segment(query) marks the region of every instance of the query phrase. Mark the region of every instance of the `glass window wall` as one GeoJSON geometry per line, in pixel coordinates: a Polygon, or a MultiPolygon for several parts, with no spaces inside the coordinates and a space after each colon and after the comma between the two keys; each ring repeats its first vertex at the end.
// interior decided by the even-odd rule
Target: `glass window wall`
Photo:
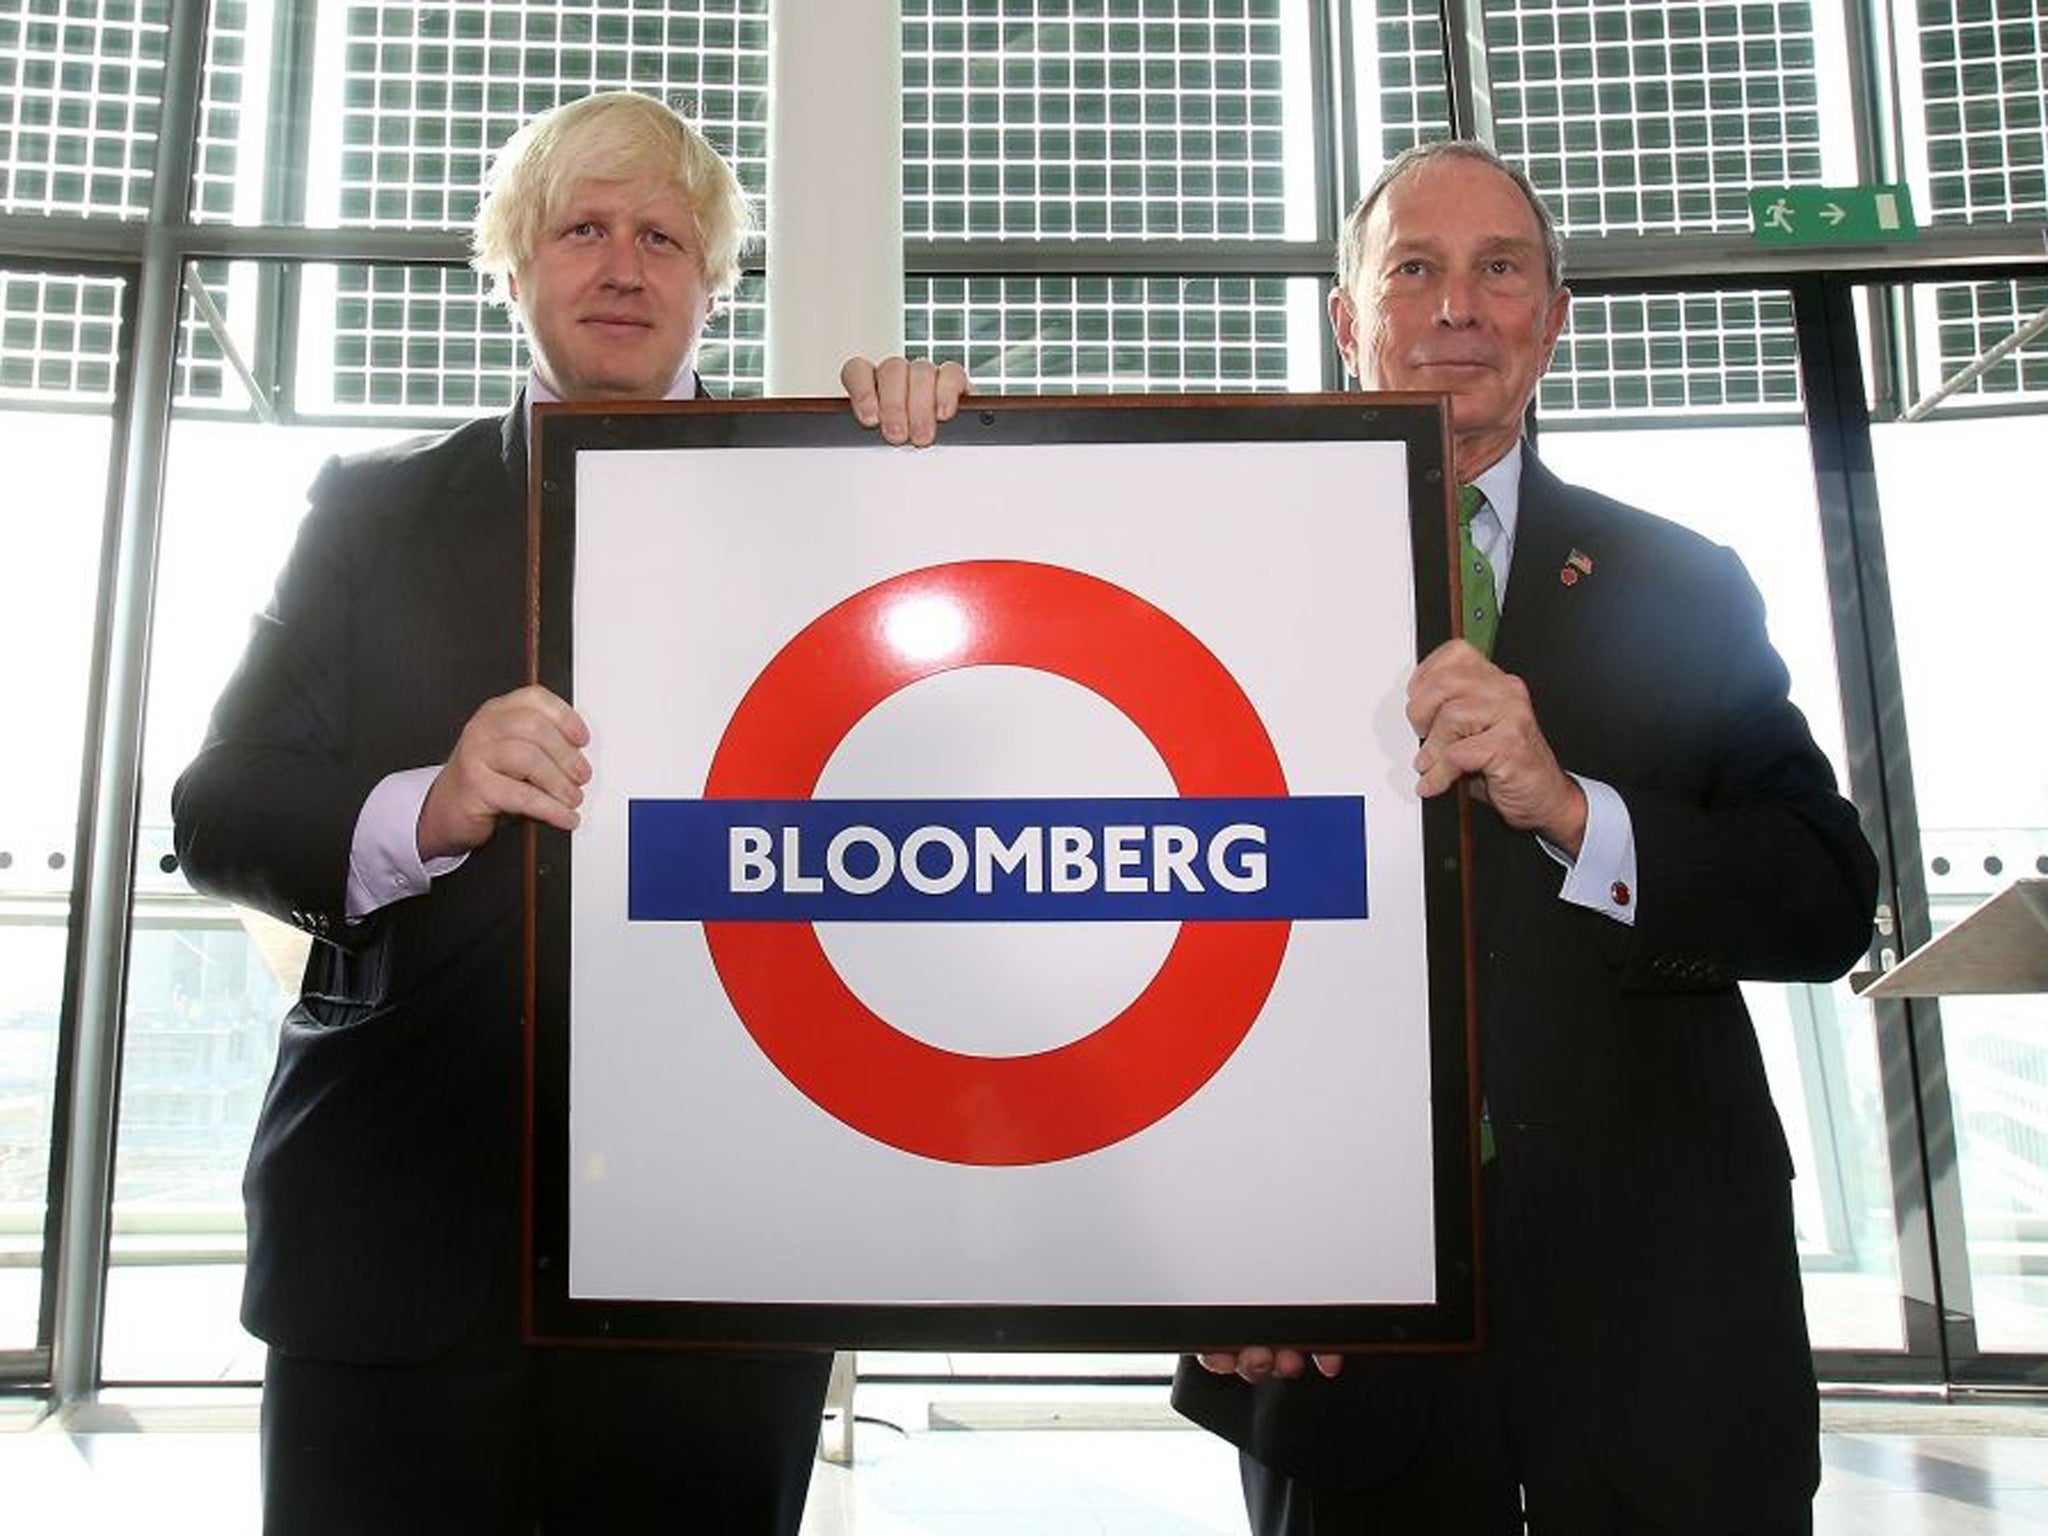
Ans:
{"type": "Polygon", "coordinates": [[[992,3],[988,0],[906,0],[903,11],[905,233],[911,237],[1175,239],[1312,238],[1315,226],[1308,88],[1307,7],[1298,0],[1244,0],[1243,4],[1167,7],[1117,0],[1097,8],[992,3]]]}
{"type": "Polygon", "coordinates": [[[0,10],[0,211],[138,219],[148,214],[161,110],[170,0],[123,0],[87,7],[46,0],[18,0],[0,10]]]}
{"type": "Polygon", "coordinates": [[[71,919],[87,700],[106,508],[123,283],[118,279],[0,268],[0,461],[10,465],[8,494],[0,500],[0,563],[6,595],[0,602],[0,716],[29,725],[18,749],[0,755],[0,1351],[37,1345],[59,1035],[71,919]]]}
{"type": "MultiPolygon", "coordinates": [[[[1578,365],[1561,375],[1576,409],[1543,413],[1542,456],[1565,476],[1695,529],[1738,553],[1764,598],[1771,637],[1792,674],[1792,695],[1845,786],[1847,763],[1831,616],[1807,431],[1797,415],[1723,420],[1686,403],[1684,392],[1704,387],[1707,404],[1720,407],[1799,399],[1790,295],[1766,290],[1645,296],[1613,295],[1595,302],[1593,331],[1581,333],[1583,306],[1576,306],[1563,354],[1578,365]],[[1702,324],[1667,365],[1653,362],[1637,377],[1654,406],[1667,389],[1672,413],[1666,420],[1617,419],[1641,411],[1640,396],[1601,412],[1585,402],[1616,398],[1582,362],[1589,348],[1603,343],[1614,316],[1670,317],[1670,332],[1685,315],[1713,316],[1717,341],[1702,324]],[[1731,358],[1729,317],[1740,315],[1749,351],[1731,358]]],[[[1744,988],[1795,1162],[1795,1214],[1812,1339],[1817,1349],[1896,1350],[1906,1346],[1880,1069],[1871,1009],[1840,982],[1828,986],[1747,984],[1744,988]]]]}
{"type": "MultiPolygon", "coordinates": [[[[305,491],[327,458],[389,443],[419,429],[387,425],[264,425],[249,418],[185,413],[176,417],[168,440],[127,1001],[103,1367],[109,1381],[255,1379],[261,1350],[238,1326],[238,1303],[243,1259],[242,1166],[274,1057],[278,1025],[297,990],[308,942],[299,932],[258,913],[202,898],[185,883],[171,851],[170,789],[200,743],[210,709],[246,644],[252,617],[264,606],[305,509],[305,491]]],[[[242,264],[221,274],[228,285],[252,292],[285,269],[242,264]]],[[[366,286],[375,287],[387,269],[357,268],[366,286]]],[[[330,268],[308,290],[334,281],[330,268]]],[[[401,354],[388,377],[403,378],[401,354]]]]}
{"type": "MultiPolygon", "coordinates": [[[[1876,420],[1871,433],[1893,605],[1930,922],[1937,934],[2018,879],[2048,877],[2048,717],[2033,706],[2040,628],[2029,580],[2028,528],[2041,500],[2018,469],[2036,454],[2044,426],[2034,381],[2048,366],[2048,340],[2035,340],[1971,390],[1958,393],[1922,420],[1876,420]]],[[[2048,1351],[2048,997],[1942,998],[1938,1008],[1955,1126],[1970,1304],[1979,1350],[1991,1355],[2048,1351]]],[[[1976,285],[2010,310],[2025,307],[2028,284],[1976,285]]]]}
{"type": "MultiPolygon", "coordinates": [[[[1318,167],[1358,181],[1405,145],[1450,129],[1441,7],[1421,0],[1205,0],[1201,3],[904,0],[906,327],[912,348],[964,360],[983,388],[1013,392],[1312,387],[1334,381],[1314,245],[1340,210],[1318,167]],[[1344,125],[1313,120],[1326,83],[1312,49],[1326,19],[1353,75],[1344,125]],[[1112,275],[1051,267],[1042,242],[1096,241],[1112,275]],[[919,270],[924,240],[971,247],[970,272],[919,270]],[[1174,254],[1228,242],[1230,269],[1174,254]],[[1124,265],[1149,241],[1157,266],[1124,265]]],[[[166,486],[128,996],[105,1369],[113,1380],[247,1378],[259,1357],[234,1320],[240,1261],[239,1166],[304,943],[271,923],[193,895],[169,859],[167,796],[289,542],[322,458],[504,406],[526,366],[512,326],[457,265],[371,266],[189,263],[166,486]]],[[[767,0],[351,0],[213,0],[193,196],[197,221],[460,232],[489,147],[535,110],[590,89],[627,84],[667,94],[703,121],[758,199],[766,190],[767,0]]],[[[1920,423],[1891,418],[2048,308],[2048,280],[2028,278],[1872,290],[1886,340],[1875,439],[1928,894],[1936,928],[2018,875],[2048,872],[2048,791],[2025,767],[2048,759],[1978,641],[2025,656],[2024,601],[1987,597],[1983,572],[2027,508],[2016,446],[2048,397],[2048,342],[2036,335],[1920,423]]],[[[0,271],[0,436],[36,450],[35,496],[9,500],[21,598],[2,609],[9,698],[28,689],[60,749],[9,769],[0,827],[0,1350],[32,1335],[81,738],[121,288],[117,282],[0,271]]],[[[1753,183],[1858,180],[1841,7],[1501,0],[1481,7],[1492,122],[1576,235],[1740,232],[1753,183]]],[[[1789,298],[1770,289],[1586,295],[1541,395],[1545,456],[1567,474],[1696,526],[1744,554],[1814,730],[1841,770],[1845,747],[1789,298]]],[[[1794,1194],[1816,1345],[1877,1353],[1903,1348],[1900,1269],[1942,1236],[1896,1208],[1871,1012],[1840,987],[1749,989],[1800,1176],[1794,1194]]],[[[130,222],[147,213],[172,0],[0,2],[0,212],[130,222]]],[[[1962,1306],[1987,1357],[2048,1353],[2048,1031],[2030,1002],[1942,1007],[1952,1110],[1956,1149],[1930,1148],[1964,1210],[1962,1306]]],[[[1881,42],[1896,55],[1904,169],[1924,225],[2000,223],[2048,216],[2048,54],[2032,0],[1909,7],[1881,42]]],[[[721,394],[760,391],[760,284],[751,279],[704,348],[703,371],[721,394]]],[[[1164,1362],[955,1357],[959,1372],[1157,1370],[1164,1362]]],[[[929,1370],[928,1357],[874,1358],[867,1368],[929,1370]]]]}
{"type": "Polygon", "coordinates": [[[964,363],[977,389],[996,394],[1303,389],[1320,388],[1324,283],[1315,278],[981,278],[910,278],[906,285],[906,333],[910,352],[964,363]]]}

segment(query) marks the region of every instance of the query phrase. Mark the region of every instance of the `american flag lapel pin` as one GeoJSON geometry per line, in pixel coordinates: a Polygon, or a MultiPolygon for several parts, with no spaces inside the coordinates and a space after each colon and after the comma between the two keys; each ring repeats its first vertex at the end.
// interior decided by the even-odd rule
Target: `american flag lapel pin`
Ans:
{"type": "Polygon", "coordinates": [[[1593,573],[1594,563],[1591,557],[1574,546],[1570,551],[1559,574],[1560,583],[1568,587],[1576,584],[1583,577],[1589,577],[1593,573]]]}

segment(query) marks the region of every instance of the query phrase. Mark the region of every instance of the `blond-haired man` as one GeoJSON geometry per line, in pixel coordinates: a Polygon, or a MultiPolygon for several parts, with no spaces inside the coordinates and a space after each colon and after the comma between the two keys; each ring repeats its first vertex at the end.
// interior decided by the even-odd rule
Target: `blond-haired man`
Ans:
{"type": "MultiPolygon", "coordinates": [[[[694,362],[702,326],[737,279],[751,216],[734,173],[693,127],[660,102],[623,91],[581,99],[528,123],[495,161],[477,224],[474,259],[520,316],[533,359],[526,390],[505,416],[327,465],[275,593],[173,799],[179,857],[196,887],[283,916],[316,936],[300,999],[288,1015],[244,1183],[250,1224],[244,1322],[269,1344],[262,1437],[266,1529],[273,1533],[618,1531],[663,1528],[795,1533],[801,1517],[829,1357],[812,1354],[692,1355],[521,1347],[516,1318],[520,1064],[518,839],[504,829],[524,818],[573,829],[596,749],[575,710],[546,689],[522,685],[527,412],[533,400],[676,399],[699,391],[694,362]]],[[[965,386],[960,370],[852,361],[845,376],[858,415],[894,441],[928,441],[965,386]]]]}

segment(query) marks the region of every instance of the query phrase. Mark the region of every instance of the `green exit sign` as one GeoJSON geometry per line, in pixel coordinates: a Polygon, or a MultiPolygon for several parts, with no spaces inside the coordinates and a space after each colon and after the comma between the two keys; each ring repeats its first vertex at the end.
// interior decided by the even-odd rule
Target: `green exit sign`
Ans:
{"type": "Polygon", "coordinates": [[[1870,244],[1910,237],[1917,233],[1907,188],[1899,185],[1866,185],[1845,187],[1798,186],[1753,188],[1750,193],[1754,239],[1764,244],[1870,244]]]}

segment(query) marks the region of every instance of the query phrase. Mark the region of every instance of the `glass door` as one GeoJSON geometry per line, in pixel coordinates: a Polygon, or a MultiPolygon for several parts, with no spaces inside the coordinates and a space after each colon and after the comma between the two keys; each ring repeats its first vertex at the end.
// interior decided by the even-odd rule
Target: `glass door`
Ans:
{"type": "MultiPolygon", "coordinates": [[[[370,359],[372,330],[395,328],[396,299],[473,281],[440,268],[298,267],[274,263],[215,263],[187,269],[187,317],[177,352],[177,399],[168,434],[142,762],[101,1368],[108,1384],[256,1380],[263,1351],[238,1322],[245,1249],[241,1178],[257,1113],[274,1063],[278,1025],[297,993],[309,940],[274,918],[199,895],[187,884],[173,851],[170,791],[199,748],[213,704],[237,662],[306,512],[306,491],[326,460],[409,437],[429,422],[400,426],[337,422],[351,402],[415,407],[424,396],[451,422],[480,412],[473,368],[441,367],[400,374],[370,359]],[[297,356],[304,375],[279,394],[331,418],[323,424],[263,419],[228,354],[258,355],[253,316],[264,292],[302,294],[297,356]],[[222,329],[192,322],[195,280],[203,280],[222,329]],[[439,397],[466,385],[472,393],[452,412],[439,397]]],[[[504,363],[488,381],[502,409],[516,384],[508,338],[504,363]]]]}
{"type": "MultiPolygon", "coordinates": [[[[1889,373],[1871,381],[1871,499],[1881,520],[1902,704],[1899,727],[1911,744],[1912,817],[1897,833],[1914,862],[1900,874],[1907,897],[1905,948],[1942,931],[2018,881],[2048,878],[2048,718],[2039,707],[2042,646],[2036,529],[2048,503],[2030,469],[2048,421],[2048,277],[1867,286],[1854,291],[1857,312],[1877,317],[1895,339],[1889,373]]],[[[1929,1142],[1943,1151],[1933,1201],[1947,1346],[1954,1378],[2004,1384],[2048,1379],[2048,1001],[2048,996],[1949,997],[1908,1003],[1924,1095],[1938,1096],[1929,1142]]]]}
{"type": "Polygon", "coordinates": [[[127,284],[121,277],[0,265],[0,461],[8,464],[7,493],[0,497],[0,715],[22,728],[14,749],[0,754],[0,1378],[46,1376],[50,1318],[45,1277],[53,1179],[53,1130],[58,1117],[68,956],[72,941],[82,766],[86,751],[89,697],[127,284]]]}

